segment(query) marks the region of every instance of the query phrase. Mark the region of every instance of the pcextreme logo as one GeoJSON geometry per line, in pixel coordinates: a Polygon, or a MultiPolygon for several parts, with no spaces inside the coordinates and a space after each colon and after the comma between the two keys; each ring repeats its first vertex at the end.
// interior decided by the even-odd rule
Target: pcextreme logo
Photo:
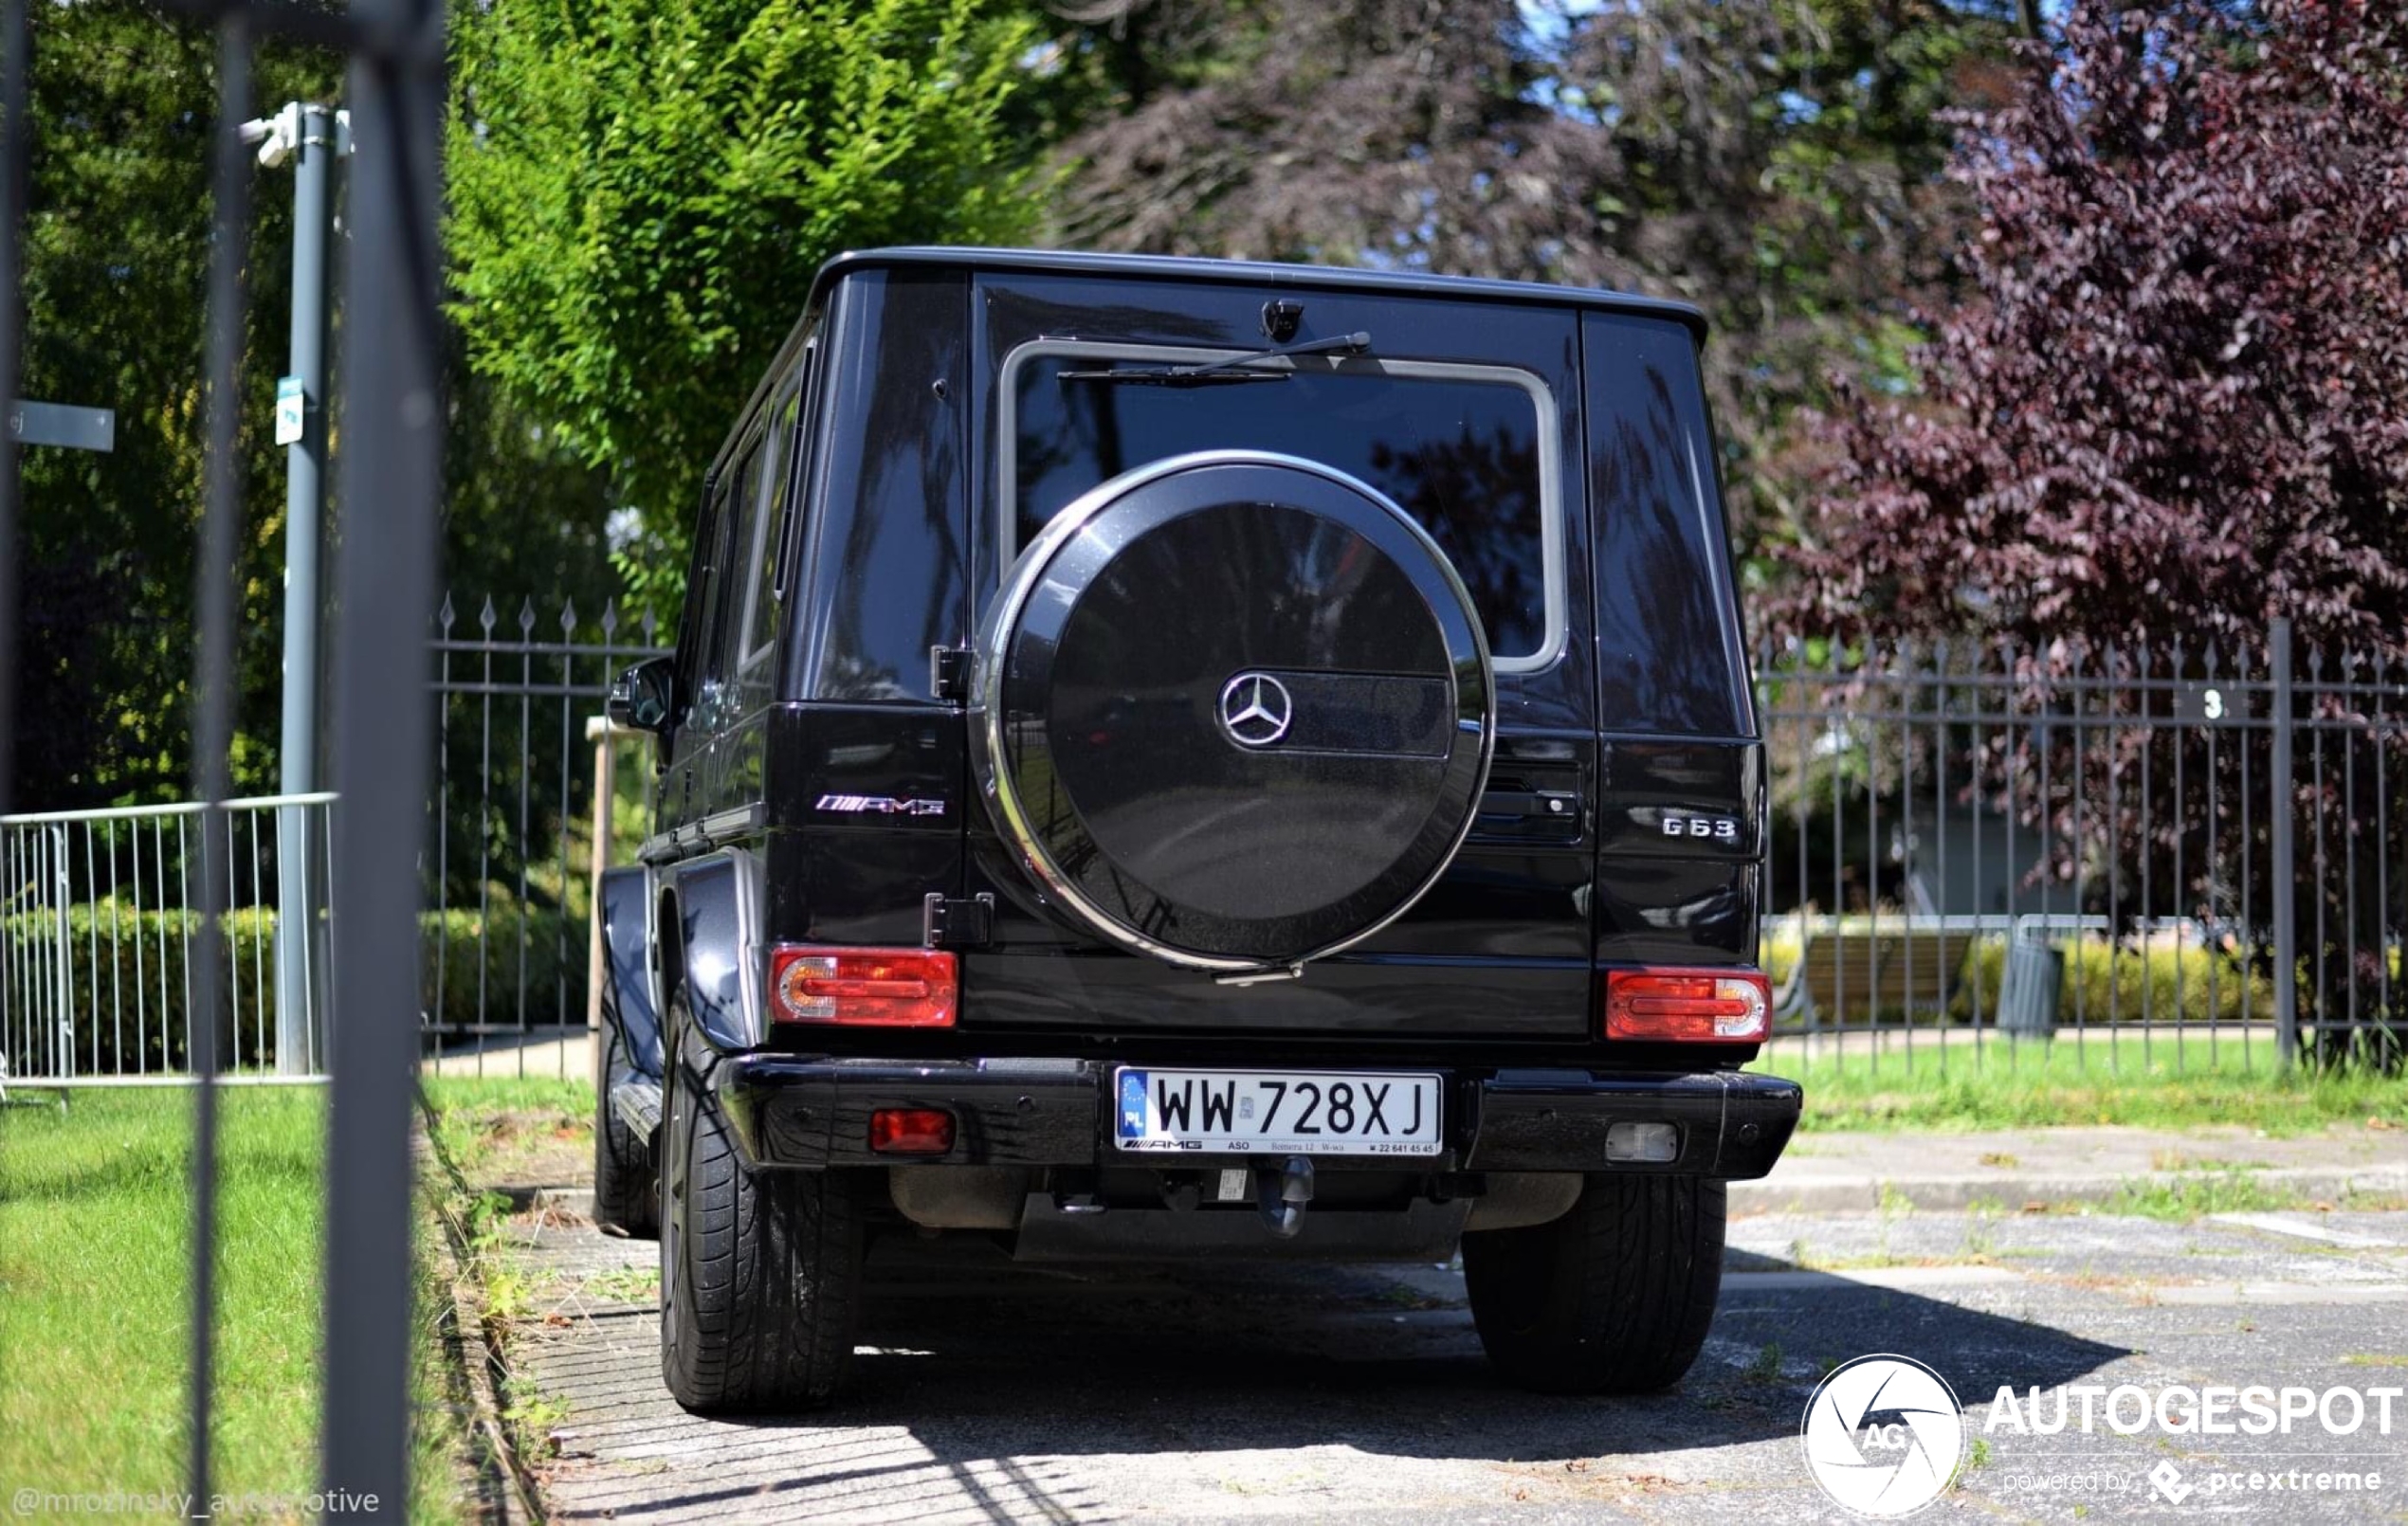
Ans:
{"type": "Polygon", "coordinates": [[[1894,1354],[1872,1354],[1845,1363],[1827,1375],[1810,1398],[1800,1428],[1808,1468],[1828,1497],[1846,1509],[1873,1517],[1897,1517],[1918,1511],[1937,1499],[1955,1473],[1963,1449],[1962,1419],[1955,1393],[1937,1372],[1916,1360],[1894,1354]]]}

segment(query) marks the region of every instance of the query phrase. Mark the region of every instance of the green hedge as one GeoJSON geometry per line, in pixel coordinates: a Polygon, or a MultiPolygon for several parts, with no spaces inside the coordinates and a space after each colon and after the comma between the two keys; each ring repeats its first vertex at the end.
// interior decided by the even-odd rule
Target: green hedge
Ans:
{"type": "MultiPolygon", "coordinates": [[[[69,1006],[74,1066],[82,1074],[182,1068],[186,1059],[187,946],[202,926],[197,912],[137,910],[129,901],[72,905],[67,910],[69,1006]]],[[[7,1014],[0,1040],[15,1073],[47,1067],[48,1026],[56,1016],[57,914],[45,910],[0,917],[0,970],[5,972],[7,1014]]],[[[221,924],[228,954],[229,1012],[219,1032],[219,1054],[229,1066],[253,1067],[269,1063],[274,1031],[273,912],[247,908],[228,913],[221,924]],[[264,1006],[254,1007],[254,990],[264,984],[264,1006]]]]}
{"type": "MultiPolygon", "coordinates": [[[[186,1063],[186,947],[201,929],[200,914],[102,901],[68,907],[74,1063],[81,1074],[181,1069],[186,1063]]],[[[483,971],[483,1022],[514,1025],[520,1017],[520,941],[525,936],[525,1018],[531,1025],[583,1021],[588,933],[582,917],[545,907],[527,908],[499,894],[484,913],[472,909],[422,913],[422,1011],[433,1011],[440,990],[442,1024],[465,1026],[481,1022],[479,977],[483,971]]],[[[220,1055],[235,1069],[271,1066],[277,1014],[273,908],[246,908],[223,917],[229,1013],[220,1027],[220,1055]]],[[[6,980],[6,1021],[0,1024],[0,1047],[17,1073],[36,1068],[48,1037],[42,1029],[55,1007],[57,929],[55,912],[39,911],[0,916],[0,977],[6,980]]]]}
{"type": "Polygon", "coordinates": [[[433,1012],[440,989],[440,1021],[446,1025],[518,1023],[520,938],[525,942],[525,1020],[531,1025],[585,1021],[589,930],[583,916],[547,907],[526,907],[497,894],[488,911],[481,915],[474,907],[421,915],[422,962],[421,1008],[433,1012]],[[479,978],[481,965],[484,980],[483,1016],[480,1019],[479,978]]]}
{"type": "MultiPolygon", "coordinates": [[[[2219,950],[2198,947],[2114,948],[2105,942],[2087,938],[2062,941],[2066,960],[2057,1018],[2061,1025],[2152,1020],[2271,1020],[2274,1011],[2271,976],[2248,971],[2240,961],[2219,950]]],[[[1977,940],[1970,948],[1949,1015],[1959,1021],[1970,1021],[1978,1009],[1985,1023],[1996,1022],[2007,954],[2005,938],[1977,940]]]]}
{"type": "MultiPolygon", "coordinates": [[[[2219,950],[2193,945],[2182,948],[2111,946],[2099,938],[2061,939],[2066,955],[2058,1019],[2063,1024],[2121,1021],[2222,1020],[2270,1020],[2273,1011],[2271,976],[2248,971],[2238,959],[2219,950]]],[[[1967,949],[1955,993],[1944,1014],[1927,1009],[1915,1012],[1914,1021],[1970,1023],[1978,1010],[1984,1025],[1996,1023],[2007,955],[2006,937],[1977,938],[1967,949]]],[[[1799,957],[1795,929],[1767,934],[1759,954],[1763,968],[1778,989],[1799,957]]],[[[1861,1002],[1852,1000],[1847,1022],[1867,1021],[1861,1002]]],[[[1904,1021],[1908,1015],[1903,1007],[1881,1011],[1882,1021],[1904,1021]]],[[[1916,954],[1928,958],[1921,943],[1916,954]]]]}

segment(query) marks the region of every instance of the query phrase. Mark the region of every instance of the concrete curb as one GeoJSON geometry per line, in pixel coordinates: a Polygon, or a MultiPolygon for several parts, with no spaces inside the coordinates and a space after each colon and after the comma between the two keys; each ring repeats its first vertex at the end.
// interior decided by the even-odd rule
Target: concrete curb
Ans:
{"type": "MultiPolygon", "coordinates": [[[[1784,1181],[1779,1176],[1729,1184],[1730,1213],[1872,1213],[1903,1206],[1933,1211],[1963,1211],[1981,1202],[2015,1211],[2029,1204],[2092,1203],[2111,1199],[2128,1188],[2177,1187],[2227,1172],[2196,1171],[2127,1173],[1998,1172],[1970,1175],[1924,1177],[1884,1177],[1869,1174],[1784,1181]]],[[[2385,1168],[2269,1168],[2239,1172],[2253,1184],[2310,1200],[2335,1201],[2356,1192],[2408,1196],[2408,1167],[2385,1168]]]]}
{"type": "Polygon", "coordinates": [[[530,1193],[527,1207],[546,1208],[592,1222],[595,1217],[594,1194],[590,1187],[538,1187],[530,1193]]]}

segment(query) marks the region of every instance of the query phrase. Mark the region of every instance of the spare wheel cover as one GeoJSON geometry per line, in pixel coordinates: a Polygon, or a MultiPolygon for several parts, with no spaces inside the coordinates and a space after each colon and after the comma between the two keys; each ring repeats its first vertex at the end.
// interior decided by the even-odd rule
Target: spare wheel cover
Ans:
{"type": "Polygon", "coordinates": [[[1227,449],[1174,458],[1122,474],[1066,507],[1014,561],[980,637],[972,751],[999,832],[1061,913],[1106,940],[1185,966],[1226,972],[1294,965],[1357,943],[1401,915],[1438,879],[1469,832],[1487,773],[1495,727],[1492,671],[1482,627],[1464,585],[1438,546],[1392,499],[1345,473],[1291,456],[1227,449]]]}

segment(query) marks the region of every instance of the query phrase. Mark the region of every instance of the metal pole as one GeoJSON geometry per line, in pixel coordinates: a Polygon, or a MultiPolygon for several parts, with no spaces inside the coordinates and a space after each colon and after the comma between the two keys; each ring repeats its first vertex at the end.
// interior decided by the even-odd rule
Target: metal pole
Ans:
{"type": "MultiPolygon", "coordinates": [[[[0,163],[0,398],[17,397],[22,348],[21,262],[23,223],[28,185],[27,100],[29,35],[24,0],[0,0],[0,149],[7,156],[0,163]]],[[[0,428],[0,729],[12,724],[15,684],[18,575],[17,518],[20,502],[20,451],[13,432],[0,428]]],[[[11,795],[12,746],[0,745],[0,811],[7,810],[11,795]]]]}
{"type": "MultiPolygon", "coordinates": [[[[322,104],[298,103],[300,133],[295,156],[294,227],[288,373],[301,385],[304,412],[301,438],[288,445],[282,728],[280,742],[280,793],[303,794],[318,790],[318,708],[320,526],[322,514],[327,315],[326,250],[330,222],[330,171],[337,153],[332,114],[322,104]]],[[[321,1062],[311,1050],[308,941],[316,922],[305,810],[285,807],[278,811],[277,1025],[276,1065],[281,1075],[311,1074],[321,1062]]]]}
{"type": "Polygon", "coordinates": [[[330,1517],[390,1518],[408,1514],[412,1229],[410,1117],[419,1021],[421,855],[432,739],[425,623],[434,601],[440,463],[438,165],[444,105],[444,7],[435,0],[354,0],[349,13],[382,47],[354,58],[348,93],[357,136],[353,157],[345,389],[347,427],[336,669],[335,782],[345,807],[335,819],[334,960],[350,981],[330,1044],[333,1090],[325,1248],[326,1290],[322,1474],[330,1517]]]}
{"type": "Polygon", "coordinates": [[[2296,908],[2297,881],[2294,837],[2293,745],[2294,728],[2290,621],[2281,616],[2271,621],[2269,660],[2273,686],[2272,760],[2270,772],[2271,882],[2273,891],[2274,995],[2279,1057],[2284,1065],[2294,1063],[2298,1056],[2296,908]]]}
{"type": "Polygon", "coordinates": [[[210,1499],[217,1233],[217,1041],[228,990],[217,956],[226,886],[215,855],[227,795],[234,707],[236,582],[242,503],[238,437],[244,303],[243,261],[251,203],[241,129],[250,92],[251,45],[246,14],[239,9],[224,12],[219,23],[217,149],[212,180],[213,239],[208,302],[208,446],[205,461],[206,498],[195,575],[197,644],[192,736],[194,796],[203,803],[197,853],[184,856],[186,904],[198,913],[197,945],[186,943],[188,1062],[197,1086],[191,1174],[192,1196],[188,1443],[190,1493],[196,1501],[210,1499]]]}

